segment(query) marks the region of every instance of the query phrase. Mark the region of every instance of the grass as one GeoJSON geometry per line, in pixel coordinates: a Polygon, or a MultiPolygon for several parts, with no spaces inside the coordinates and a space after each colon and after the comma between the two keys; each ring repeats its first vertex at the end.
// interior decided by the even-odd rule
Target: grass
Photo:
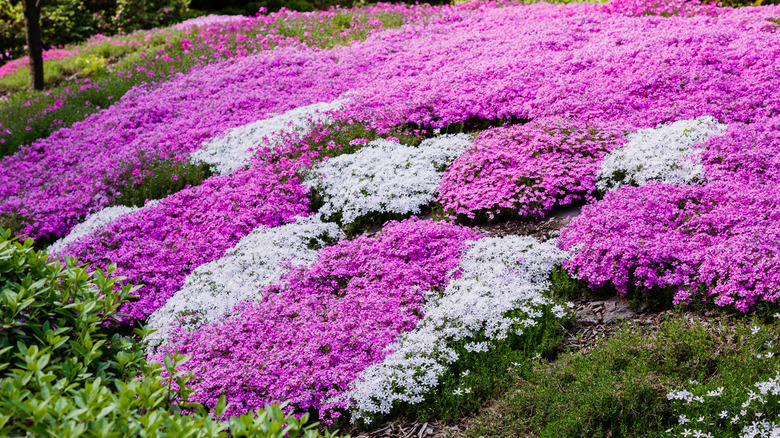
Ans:
{"type": "MultiPolygon", "coordinates": [[[[622,326],[617,334],[586,354],[571,352],[562,355],[552,362],[540,361],[532,367],[516,367],[509,370],[513,380],[512,388],[504,394],[492,408],[478,417],[465,434],[470,437],[510,436],[561,437],[667,437],[667,430],[681,432],[680,416],[717,418],[721,411],[739,412],[747,391],[755,382],[774,376],[779,364],[777,358],[758,358],[757,354],[767,354],[766,341],[779,339],[780,327],[742,318],[735,322],[730,318],[714,320],[708,324],[693,322],[678,314],[657,327],[641,327],[628,323],[622,326]],[[724,394],[704,408],[667,400],[668,391],[686,388],[712,389],[726,387],[724,394]],[[752,327],[760,327],[755,334],[752,327]]],[[[777,418],[778,408],[764,414],[777,418]]]]}

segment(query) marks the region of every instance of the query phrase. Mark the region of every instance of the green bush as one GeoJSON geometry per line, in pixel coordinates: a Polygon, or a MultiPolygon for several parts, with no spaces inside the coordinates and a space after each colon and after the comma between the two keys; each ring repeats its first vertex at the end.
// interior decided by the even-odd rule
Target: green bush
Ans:
{"type": "Polygon", "coordinates": [[[22,55],[22,49],[26,43],[24,28],[24,17],[21,3],[14,3],[6,1],[0,2],[0,62],[6,59],[4,57],[7,52],[9,60],[22,55]]]}
{"type": "Polygon", "coordinates": [[[55,2],[42,2],[41,13],[41,23],[42,41],[47,46],[58,46],[85,39],[94,34],[108,29],[99,29],[98,24],[101,20],[101,15],[92,13],[85,5],[84,0],[59,0],[55,2]]]}
{"type": "MultiPolygon", "coordinates": [[[[143,345],[135,338],[112,332],[118,306],[129,298],[133,288],[111,275],[115,268],[90,270],[73,259],[49,261],[46,253],[33,249],[31,238],[21,242],[10,231],[0,231],[0,401],[0,436],[85,437],[226,437],[228,429],[231,437],[321,437],[314,424],[307,424],[307,414],[298,419],[283,413],[284,406],[266,406],[264,410],[223,421],[216,420],[226,411],[223,397],[212,412],[207,412],[204,407],[187,401],[189,376],[175,370],[188,359],[177,355],[165,358],[164,365],[146,362],[143,345]]],[[[143,336],[143,329],[136,329],[136,335],[143,336]]]]}
{"type": "Polygon", "coordinates": [[[140,29],[149,29],[157,27],[164,26],[181,21],[188,10],[189,6],[189,0],[116,0],[116,13],[112,18],[112,23],[115,29],[119,31],[130,31],[140,29]]]}

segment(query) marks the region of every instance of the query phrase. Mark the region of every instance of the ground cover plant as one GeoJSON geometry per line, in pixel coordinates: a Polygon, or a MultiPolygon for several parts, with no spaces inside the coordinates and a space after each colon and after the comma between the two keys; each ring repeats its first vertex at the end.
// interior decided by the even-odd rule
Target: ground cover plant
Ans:
{"type": "Polygon", "coordinates": [[[529,382],[518,405],[528,419],[501,430],[551,436],[716,433],[702,417],[718,424],[704,394],[726,395],[729,414],[745,402],[730,432],[756,437],[776,427],[776,381],[775,351],[765,343],[777,331],[764,324],[753,334],[743,321],[716,333],[670,321],[654,333],[625,331],[599,351],[605,357],[560,355],[556,348],[572,315],[566,294],[583,289],[723,313],[771,315],[780,297],[777,174],[780,139],[780,92],[772,83],[780,66],[779,7],[730,8],[700,3],[618,1],[602,4],[480,2],[436,7],[385,5],[304,15],[285,12],[249,19],[206,17],[159,33],[188,67],[177,69],[171,48],[161,47],[155,66],[138,64],[116,76],[154,75],[85,118],[36,138],[2,160],[0,171],[0,220],[60,256],[74,256],[95,266],[116,265],[114,273],[138,286],[106,329],[124,332],[148,322],[157,332],[144,333],[144,349],[164,380],[187,374],[186,399],[210,411],[215,421],[257,412],[267,404],[285,404],[284,415],[309,416],[325,423],[363,428],[397,418],[455,421],[516,386],[506,370],[529,382]],[[494,236],[473,227],[507,219],[533,221],[572,207],[582,210],[556,237],[494,236]],[[585,402],[572,407],[576,392],[589,394],[585,402]],[[718,357],[707,361],[705,355],[727,344],[718,357]],[[733,377],[740,365],[752,370],[733,377]],[[187,355],[175,364],[165,357],[187,355]],[[698,426],[686,425],[695,412],[698,426]]]}
{"type": "Polygon", "coordinates": [[[775,354],[778,331],[776,322],[744,321],[728,324],[716,321],[687,320],[682,314],[672,316],[658,328],[626,325],[613,337],[587,353],[569,353],[555,361],[539,360],[530,368],[517,367],[511,372],[519,384],[484,415],[477,417],[467,436],[591,436],[595,437],[622,436],[672,437],[769,436],[777,428],[776,377],[778,363],[775,354]]]}

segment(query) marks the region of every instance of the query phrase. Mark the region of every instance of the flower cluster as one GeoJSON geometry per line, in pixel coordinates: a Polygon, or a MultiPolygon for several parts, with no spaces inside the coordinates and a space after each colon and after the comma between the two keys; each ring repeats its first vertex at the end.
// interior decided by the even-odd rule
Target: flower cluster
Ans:
{"type": "Polygon", "coordinates": [[[238,305],[225,320],[204,326],[195,331],[179,330],[173,333],[168,348],[193,357],[182,370],[195,372],[192,400],[214,406],[220,394],[225,394],[230,405],[228,414],[251,411],[267,402],[290,399],[298,410],[318,409],[322,419],[331,419],[339,415],[331,409],[345,407],[345,402],[330,401],[345,392],[357,375],[370,365],[381,361],[387,353],[384,348],[401,334],[414,328],[419,319],[426,295],[445,289],[451,271],[456,268],[467,241],[479,237],[469,229],[440,222],[409,220],[390,224],[375,236],[344,240],[323,250],[316,262],[307,268],[294,269],[283,277],[281,284],[264,290],[258,302],[238,305]]]}
{"type": "Polygon", "coordinates": [[[471,145],[469,137],[463,134],[442,136],[425,140],[417,147],[405,146],[396,141],[380,139],[372,142],[355,153],[337,156],[313,168],[305,183],[319,191],[325,204],[319,210],[326,217],[340,214],[342,223],[348,224],[363,216],[373,213],[393,213],[397,214],[420,213],[422,207],[430,204],[439,187],[443,168],[447,166],[471,145]]]}
{"type": "Polygon", "coordinates": [[[184,285],[148,318],[148,327],[157,331],[146,341],[153,348],[164,343],[176,326],[182,325],[191,330],[201,325],[215,322],[226,316],[240,302],[258,302],[262,299],[261,291],[267,287],[279,283],[282,276],[294,268],[307,267],[317,260],[320,249],[343,236],[336,223],[322,223],[318,215],[296,218],[295,222],[273,228],[261,227],[255,229],[242,239],[233,247],[225,251],[225,256],[196,268],[184,281],[184,285]]]}
{"type": "Polygon", "coordinates": [[[127,322],[145,318],[163,305],[183,284],[186,277],[198,266],[223,256],[225,250],[232,247],[243,237],[259,226],[279,226],[308,211],[307,189],[298,182],[297,178],[258,163],[250,169],[236,172],[229,177],[219,176],[212,177],[199,186],[181,191],[162,200],[158,204],[119,217],[91,235],[77,240],[62,250],[59,254],[75,256],[81,260],[99,265],[117,263],[116,274],[141,287],[137,290],[138,300],[124,304],[119,311],[128,315],[127,322]]]}
{"type": "Polygon", "coordinates": [[[602,160],[597,187],[601,190],[615,189],[623,185],[643,185],[652,180],[673,184],[695,183],[704,180],[704,168],[700,161],[701,149],[694,149],[695,145],[705,142],[709,137],[723,134],[727,126],[719,124],[713,117],[704,116],[693,120],[683,120],[649,129],[644,129],[627,135],[628,142],[621,148],[613,151],[602,160]]]}
{"type": "Polygon", "coordinates": [[[672,287],[675,293],[675,302],[690,302],[694,299],[709,300],[720,306],[732,305],[744,312],[760,301],[775,302],[780,296],[780,221],[780,194],[774,185],[757,183],[747,184],[737,181],[714,181],[704,185],[675,185],[651,182],[641,187],[626,187],[607,193],[603,200],[588,206],[561,233],[560,243],[562,248],[574,251],[576,255],[564,265],[582,279],[594,285],[614,284],[620,292],[625,292],[630,288],[641,290],[672,287]]]}
{"type": "Polygon", "coordinates": [[[442,180],[439,199],[446,212],[472,219],[479,215],[491,219],[504,213],[523,216],[542,216],[556,205],[565,205],[580,200],[592,200],[600,160],[610,151],[619,145],[622,137],[619,132],[598,128],[582,122],[553,119],[538,119],[527,124],[482,131],[475,141],[476,145],[454,162],[446,172],[442,180]]]}
{"type": "MultiPolygon", "coordinates": [[[[468,252],[461,259],[455,275],[443,292],[430,294],[422,310],[424,316],[413,330],[403,334],[397,341],[386,348],[390,353],[384,360],[368,367],[357,379],[347,395],[353,407],[353,420],[368,419],[377,414],[388,413],[398,403],[422,403],[427,394],[437,387],[440,378],[450,365],[458,360],[458,354],[452,346],[464,343],[465,350],[472,352],[489,352],[493,343],[505,339],[511,333],[522,334],[524,327],[533,326],[542,314],[542,308],[553,304],[544,294],[550,287],[549,277],[553,268],[565,260],[568,255],[555,247],[554,242],[541,243],[530,237],[509,236],[504,238],[485,238],[470,243],[468,252]],[[479,333],[487,341],[471,342],[479,333]]],[[[555,306],[554,311],[559,317],[566,313],[561,306],[555,306]]]]}
{"type": "Polygon", "coordinates": [[[275,146],[276,142],[280,141],[279,134],[305,131],[315,124],[328,123],[331,119],[325,112],[339,109],[343,103],[337,100],[329,103],[319,103],[296,108],[279,115],[253,122],[233,129],[208,141],[203,148],[191,154],[190,159],[196,162],[211,164],[218,173],[228,174],[246,165],[255,153],[261,148],[275,146]]]}
{"type": "Polygon", "coordinates": [[[221,15],[211,14],[209,15],[188,19],[173,26],[173,28],[180,30],[185,30],[194,27],[202,27],[235,23],[250,22],[252,18],[241,15],[221,15]]]}

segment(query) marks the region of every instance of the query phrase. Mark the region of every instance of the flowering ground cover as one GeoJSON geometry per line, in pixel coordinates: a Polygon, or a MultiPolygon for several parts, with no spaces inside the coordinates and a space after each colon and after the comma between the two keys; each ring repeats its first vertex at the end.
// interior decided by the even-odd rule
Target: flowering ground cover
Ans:
{"type": "Polygon", "coordinates": [[[483,131],[475,141],[476,146],[460,157],[447,172],[440,187],[440,200],[446,213],[472,219],[478,215],[492,219],[498,216],[542,216],[556,205],[565,205],[582,200],[593,200],[599,163],[605,155],[619,145],[622,134],[582,123],[542,118],[523,125],[506,128],[496,128],[483,131]]]}
{"type": "Polygon", "coordinates": [[[44,64],[47,86],[55,87],[42,93],[27,94],[28,72],[24,66],[6,78],[0,77],[0,100],[11,99],[8,103],[0,106],[0,123],[4,124],[0,130],[0,156],[8,155],[40,138],[46,137],[60,128],[67,127],[108,106],[135,86],[162,82],[190,69],[218,60],[241,57],[282,46],[303,45],[315,48],[326,48],[347,43],[385,29],[423,18],[432,12],[424,5],[411,8],[405,5],[378,4],[354,9],[336,9],[306,13],[284,10],[272,14],[232,19],[205,17],[168,28],[109,37],[98,34],[74,49],[78,54],[44,64]]]}
{"type": "Polygon", "coordinates": [[[206,373],[199,372],[199,381],[193,386],[195,399],[212,405],[216,394],[225,393],[232,406],[229,412],[242,412],[270,401],[289,399],[301,410],[318,409],[322,416],[339,416],[332,409],[346,406],[345,402],[328,400],[341,394],[365,367],[382,360],[386,353],[385,348],[399,333],[415,326],[426,294],[444,288],[449,272],[457,267],[464,241],[479,237],[468,229],[443,223],[411,220],[390,225],[376,236],[345,240],[324,249],[315,263],[308,268],[294,269],[284,276],[280,284],[266,289],[257,303],[247,303],[235,309],[236,314],[218,323],[204,326],[199,330],[174,333],[171,347],[194,358],[186,364],[188,370],[211,370],[206,373]]]}
{"type": "Polygon", "coordinates": [[[115,262],[118,266],[117,273],[142,286],[137,292],[139,300],[125,304],[120,309],[130,320],[143,319],[162,306],[182,285],[186,276],[199,266],[220,257],[224,250],[233,246],[253,229],[259,226],[277,226],[290,221],[296,216],[308,212],[306,189],[292,176],[285,181],[284,175],[275,173],[270,168],[259,165],[236,174],[231,178],[218,176],[206,181],[203,185],[179,192],[150,207],[137,210],[134,214],[125,214],[91,234],[78,239],[63,249],[61,253],[75,256],[84,261],[103,264],[115,262]]]}
{"type": "MultiPolygon", "coordinates": [[[[60,238],[49,250],[99,265],[116,263],[115,273],[138,285],[135,299],[122,305],[124,327],[146,322],[158,331],[145,337],[150,357],[158,361],[174,350],[192,357],[179,370],[191,374],[192,400],[214,408],[223,394],[229,403],[225,416],[255,411],[266,403],[290,400],[290,413],[310,412],[328,423],[352,421],[365,426],[397,415],[453,419],[506,389],[506,368],[530,372],[541,354],[550,359],[569,315],[565,291],[583,288],[668,299],[668,305],[700,303],[741,312],[776,307],[780,292],[780,200],[777,189],[780,148],[780,90],[771,84],[780,68],[779,6],[730,9],[702,3],[618,1],[606,4],[522,4],[485,2],[439,7],[376,6],[366,9],[236,20],[213,18],[182,24],[177,32],[193,32],[178,50],[211,50],[188,70],[136,87],[89,117],[25,145],[0,167],[0,220],[17,225],[16,231],[42,240],[60,238]],[[583,209],[554,240],[484,236],[468,226],[507,218],[538,219],[571,204],[583,209]],[[382,13],[406,25],[386,30],[382,13]]],[[[774,427],[775,416],[749,430],[774,427]]],[[[635,396],[656,400],[659,395],[649,390],[635,396]]]]}

